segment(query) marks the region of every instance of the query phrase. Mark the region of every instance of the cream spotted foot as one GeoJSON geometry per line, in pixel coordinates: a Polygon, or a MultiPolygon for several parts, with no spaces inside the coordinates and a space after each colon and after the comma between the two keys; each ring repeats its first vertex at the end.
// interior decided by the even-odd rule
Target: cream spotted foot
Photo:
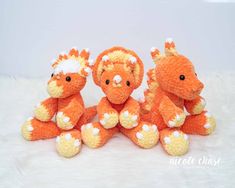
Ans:
{"type": "Polygon", "coordinates": [[[33,117],[29,118],[28,119],[22,126],[21,129],[22,136],[27,140],[34,141],[32,140],[46,139],[53,138],[59,135],[60,134],[60,130],[55,123],[51,121],[45,122],[43,122],[35,118],[31,118],[33,117]]]}
{"type": "Polygon", "coordinates": [[[165,133],[164,130],[160,133],[160,139],[163,146],[163,147],[167,153],[173,156],[179,156],[183,155],[188,152],[189,146],[189,142],[188,135],[179,130],[168,130],[167,129],[165,133]]]}
{"type": "Polygon", "coordinates": [[[95,127],[94,127],[92,123],[88,123],[90,124],[86,124],[81,127],[81,131],[83,143],[84,142],[88,147],[93,148],[97,148],[102,145],[101,144],[100,129],[95,127]]]}
{"type": "Polygon", "coordinates": [[[206,125],[205,123],[204,127],[206,130],[206,134],[210,134],[215,130],[216,126],[216,122],[213,116],[211,115],[207,112],[205,113],[206,119],[206,125]]]}
{"type": "Polygon", "coordinates": [[[184,123],[186,116],[184,112],[180,114],[178,114],[171,120],[169,120],[167,124],[169,125],[167,126],[171,128],[175,127],[179,127],[184,124],[184,123]]]}
{"type": "Polygon", "coordinates": [[[56,118],[58,128],[59,127],[64,130],[68,130],[72,129],[75,125],[72,124],[69,117],[68,117],[62,112],[58,112],[56,118]]]}
{"type": "Polygon", "coordinates": [[[119,116],[120,122],[120,123],[124,128],[129,129],[133,128],[134,127],[138,126],[138,122],[139,118],[138,115],[134,114],[132,114],[127,110],[125,111],[120,113],[120,118],[119,116]]]}
{"type": "Polygon", "coordinates": [[[61,135],[56,138],[56,147],[57,151],[61,156],[69,158],[70,157],[72,157],[79,153],[81,149],[81,136],[79,131],[75,130],[74,131],[64,132],[60,134],[61,135]]]}
{"type": "Polygon", "coordinates": [[[29,118],[28,118],[26,122],[22,125],[21,129],[21,133],[23,137],[27,140],[30,140],[28,141],[32,140],[32,135],[31,137],[32,133],[32,132],[34,129],[31,123],[31,119],[32,120],[34,119],[31,117],[29,118]]]}
{"type": "Polygon", "coordinates": [[[159,139],[159,134],[157,128],[157,126],[155,125],[143,124],[141,128],[141,129],[138,130],[138,132],[136,132],[137,144],[143,148],[151,148],[156,145],[159,139]]]}
{"type": "Polygon", "coordinates": [[[97,122],[95,123],[89,123],[82,126],[81,129],[82,139],[83,141],[88,147],[93,148],[97,148],[102,146],[119,130],[115,127],[110,129],[106,129],[102,127],[104,126],[97,122]]]}
{"type": "Polygon", "coordinates": [[[45,106],[41,103],[39,103],[36,107],[34,111],[34,114],[37,119],[41,121],[49,121],[51,118],[49,111],[46,107],[47,106],[45,106]]]}
{"type": "Polygon", "coordinates": [[[100,121],[100,124],[104,126],[103,127],[107,129],[112,128],[116,126],[119,120],[118,118],[118,114],[117,112],[114,112],[110,113],[104,113],[103,116],[100,121]]]}
{"type": "Polygon", "coordinates": [[[181,128],[181,129],[184,133],[191,134],[204,135],[208,135],[212,133],[215,130],[216,126],[216,122],[213,116],[212,116],[207,112],[205,111],[200,114],[196,115],[190,115],[186,118],[185,122],[181,128]]]}

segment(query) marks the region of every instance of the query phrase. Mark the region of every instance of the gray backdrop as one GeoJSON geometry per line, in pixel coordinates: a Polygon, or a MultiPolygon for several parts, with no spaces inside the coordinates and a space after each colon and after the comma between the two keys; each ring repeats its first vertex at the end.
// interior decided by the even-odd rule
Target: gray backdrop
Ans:
{"type": "Polygon", "coordinates": [[[177,1],[135,0],[121,0],[115,1],[101,0],[97,1],[93,0],[80,1],[72,0],[61,1],[51,0],[42,0],[38,1],[28,0],[0,0],[0,74],[13,76],[36,77],[44,77],[51,73],[51,60],[54,59],[59,52],[67,50],[71,47],[76,46],[79,48],[89,47],[92,53],[93,60],[104,49],[117,45],[121,45],[136,51],[143,60],[145,64],[146,70],[153,66],[150,56],[150,47],[155,46],[163,50],[163,44],[166,37],[172,37],[175,41],[179,52],[188,56],[193,62],[199,72],[230,70],[235,69],[235,40],[233,35],[235,30],[234,24],[235,10],[235,3],[224,1],[201,1],[195,2],[187,1],[175,2],[177,1]]]}

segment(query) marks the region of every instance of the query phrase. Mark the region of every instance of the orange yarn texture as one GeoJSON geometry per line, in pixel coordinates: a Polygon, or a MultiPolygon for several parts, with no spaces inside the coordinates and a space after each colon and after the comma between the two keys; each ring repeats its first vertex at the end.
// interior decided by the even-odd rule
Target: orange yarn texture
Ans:
{"type": "Polygon", "coordinates": [[[80,129],[81,125],[89,122],[96,114],[96,107],[85,108],[83,100],[80,92],[86,84],[86,77],[93,67],[89,65],[89,52],[86,48],[80,52],[74,48],[69,51],[69,54],[60,54],[53,64],[54,72],[48,82],[47,88],[50,98],[46,99],[38,104],[34,112],[34,118],[29,118],[22,127],[22,135],[27,140],[35,140],[52,138],[58,136],[57,141],[57,151],[62,155],[66,157],[71,157],[80,151],[81,143],[80,129]],[[55,116],[56,122],[51,120],[55,116]]]}
{"type": "Polygon", "coordinates": [[[89,147],[96,148],[104,145],[116,132],[120,131],[134,142],[134,143],[143,148],[149,148],[154,146],[157,142],[158,138],[158,134],[156,126],[148,122],[144,122],[140,120],[140,103],[131,97],[131,93],[140,86],[143,78],[143,64],[141,60],[134,51],[126,49],[122,47],[113,47],[102,52],[97,58],[93,68],[93,77],[95,84],[101,88],[105,95],[100,101],[97,107],[99,122],[85,125],[82,128],[82,139],[89,147]]]}
{"type": "Polygon", "coordinates": [[[68,54],[60,54],[58,58],[53,62],[54,73],[48,82],[47,89],[50,97],[38,104],[34,112],[34,118],[29,118],[23,125],[21,130],[23,137],[27,140],[36,140],[53,138],[57,136],[56,143],[57,152],[64,157],[71,157],[80,152],[82,140],[88,146],[92,148],[97,148],[102,146],[108,142],[116,132],[120,132],[129,138],[133,143],[142,148],[151,148],[157,144],[159,140],[166,152],[170,155],[178,156],[186,153],[189,149],[189,138],[187,134],[208,135],[212,133],[216,126],[215,120],[205,109],[206,104],[204,99],[200,94],[204,86],[198,78],[193,65],[189,59],[177,52],[175,44],[171,39],[167,39],[165,43],[165,53],[161,54],[159,50],[155,48],[151,48],[151,55],[156,67],[148,71],[148,89],[144,92],[145,100],[140,102],[134,99],[131,95],[133,91],[139,87],[142,82],[144,71],[144,67],[141,59],[134,51],[121,47],[113,47],[104,51],[97,56],[94,66],[89,59],[90,52],[86,48],[80,52],[74,48],[70,50],[68,54]],[[94,82],[103,91],[104,95],[100,100],[97,106],[85,108],[83,99],[80,92],[84,87],[86,83],[86,78],[91,70],[94,82]],[[98,122],[89,123],[96,114],[98,114],[98,122]]]}
{"type": "Polygon", "coordinates": [[[151,48],[151,54],[156,67],[148,71],[148,88],[145,92],[145,102],[141,103],[142,119],[147,120],[157,125],[160,132],[160,140],[165,150],[171,155],[182,155],[188,151],[188,136],[185,134],[192,134],[207,135],[213,132],[215,128],[215,120],[209,113],[204,110],[205,104],[205,100],[200,95],[203,88],[203,85],[198,78],[193,65],[185,56],[179,54],[176,50],[174,42],[170,39],[168,39],[165,44],[165,54],[163,55],[155,48],[151,48]],[[190,115],[186,116],[184,109],[185,108],[190,115]]]}

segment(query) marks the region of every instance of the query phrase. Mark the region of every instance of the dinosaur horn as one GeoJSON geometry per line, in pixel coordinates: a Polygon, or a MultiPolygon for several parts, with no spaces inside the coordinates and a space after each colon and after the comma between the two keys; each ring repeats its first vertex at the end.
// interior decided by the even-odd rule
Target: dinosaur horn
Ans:
{"type": "Polygon", "coordinates": [[[165,52],[166,56],[174,56],[178,54],[175,47],[175,44],[171,38],[167,38],[165,42],[165,52]]]}
{"type": "Polygon", "coordinates": [[[108,55],[104,55],[102,58],[103,66],[106,68],[114,66],[113,65],[113,64],[108,55]]]}
{"type": "Polygon", "coordinates": [[[157,48],[153,47],[151,49],[151,56],[153,60],[153,61],[156,65],[157,63],[162,57],[162,55],[161,55],[159,50],[157,48]]]}

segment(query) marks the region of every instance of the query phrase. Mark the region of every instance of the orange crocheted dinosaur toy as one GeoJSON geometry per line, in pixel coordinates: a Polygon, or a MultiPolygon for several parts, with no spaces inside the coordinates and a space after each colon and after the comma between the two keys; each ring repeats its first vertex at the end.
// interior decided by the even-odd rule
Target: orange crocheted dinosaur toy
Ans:
{"type": "Polygon", "coordinates": [[[89,59],[89,52],[86,48],[79,53],[77,49],[73,47],[68,54],[60,54],[52,66],[54,68],[54,72],[48,82],[48,87],[47,87],[50,98],[47,99],[38,104],[34,112],[35,118],[30,118],[22,125],[22,134],[25,139],[31,141],[36,140],[53,138],[57,136],[56,143],[56,148],[59,154],[65,157],[71,157],[79,153],[81,146],[80,126],[86,123],[96,115],[96,107],[85,108],[83,100],[80,92],[86,84],[86,78],[91,70],[91,67],[89,59]],[[51,120],[56,114],[56,123],[51,120]]]}
{"type": "Polygon", "coordinates": [[[143,148],[151,148],[158,142],[159,136],[156,125],[146,122],[140,120],[140,104],[130,96],[134,89],[138,88],[142,81],[143,75],[143,64],[140,58],[133,51],[120,47],[113,47],[113,48],[106,50],[99,55],[93,67],[93,77],[95,84],[101,87],[106,96],[101,99],[97,107],[97,110],[99,122],[91,123],[82,126],[82,139],[85,144],[92,148],[97,148],[103,146],[116,132],[120,131],[134,142],[134,143],[143,148]]]}
{"type": "Polygon", "coordinates": [[[188,151],[189,146],[189,142],[187,134],[191,134],[206,135],[210,134],[214,131],[216,124],[214,119],[208,112],[204,110],[205,104],[205,100],[199,95],[203,88],[203,84],[198,79],[192,63],[185,57],[177,53],[174,42],[169,38],[165,43],[165,55],[161,55],[159,51],[155,48],[151,48],[151,55],[156,65],[155,69],[148,70],[148,84],[149,88],[145,92],[145,101],[142,105],[142,118],[156,124],[160,133],[160,142],[167,153],[171,155],[182,155],[188,151]],[[187,111],[190,115],[186,115],[184,108],[185,107],[187,111]]]}

